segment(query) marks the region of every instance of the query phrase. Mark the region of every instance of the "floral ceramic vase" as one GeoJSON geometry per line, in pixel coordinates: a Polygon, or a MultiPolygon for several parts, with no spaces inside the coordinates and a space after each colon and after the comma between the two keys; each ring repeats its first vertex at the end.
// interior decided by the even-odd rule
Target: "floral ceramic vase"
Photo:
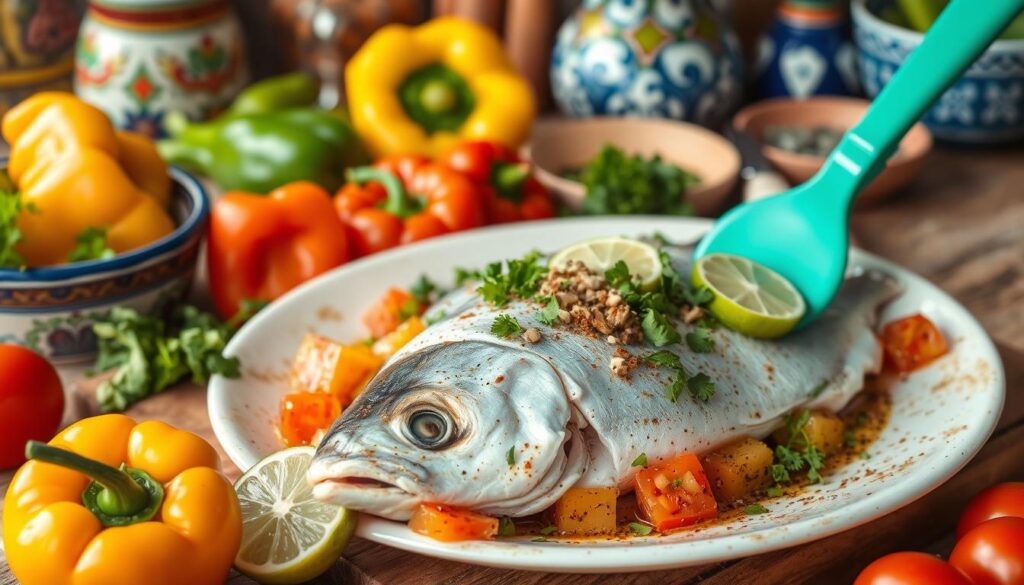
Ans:
{"type": "Polygon", "coordinates": [[[204,119],[217,114],[228,106],[235,95],[249,80],[240,24],[226,0],[91,0],[80,30],[76,53],[74,87],[78,95],[106,112],[117,126],[141,132],[155,138],[164,137],[163,116],[170,111],[181,111],[193,119],[204,119]]]}
{"type": "Polygon", "coordinates": [[[69,90],[71,86],[71,73],[73,69],[73,52],[76,35],[85,9],[85,0],[0,0],[0,115],[23,99],[36,92],[46,90],[69,90]]]}
{"type": "Polygon", "coordinates": [[[757,93],[760,98],[783,97],[805,98],[817,95],[855,95],[858,91],[855,49],[848,36],[846,20],[838,1],[833,0],[789,0],[783,2],[777,10],[775,22],[767,34],[761,37],[757,51],[757,93]]]}
{"type": "Polygon", "coordinates": [[[740,47],[734,33],[707,0],[584,0],[583,5],[560,27],[552,57],[551,78],[554,95],[562,111],[572,116],[611,115],[629,115],[678,119],[713,127],[721,124],[739,102],[741,96],[742,62],[740,47]]]}

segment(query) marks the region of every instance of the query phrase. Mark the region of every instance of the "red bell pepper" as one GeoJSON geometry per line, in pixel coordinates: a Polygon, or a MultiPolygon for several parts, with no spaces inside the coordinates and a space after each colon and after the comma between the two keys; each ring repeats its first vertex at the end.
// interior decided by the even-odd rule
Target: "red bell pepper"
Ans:
{"type": "Polygon", "coordinates": [[[717,517],[717,504],[701,464],[697,456],[691,453],[685,453],[663,463],[646,468],[637,473],[634,480],[637,500],[644,513],[656,530],[663,532],[687,526],[703,520],[711,519],[717,517]]]}
{"type": "Polygon", "coordinates": [[[487,216],[489,223],[501,223],[550,218],[555,216],[555,208],[550,193],[532,174],[529,164],[522,160],[513,150],[502,144],[483,141],[467,141],[459,144],[442,156],[439,161],[468,176],[486,193],[487,207],[487,216]]]}
{"type": "Polygon", "coordinates": [[[478,227],[484,224],[483,204],[472,181],[459,172],[420,156],[414,155],[384,158],[371,167],[360,167],[349,170],[349,182],[335,196],[334,202],[337,213],[348,227],[357,256],[361,256],[430,237],[478,227]]]}
{"type": "Polygon", "coordinates": [[[318,185],[308,182],[296,182],[278,188],[266,196],[242,192],[230,192],[221,196],[212,207],[208,247],[208,265],[211,291],[218,313],[226,319],[236,315],[243,300],[274,300],[299,284],[350,260],[344,226],[334,211],[329,194],[318,185]]]}
{"type": "Polygon", "coordinates": [[[904,374],[924,366],[947,353],[948,349],[947,341],[935,324],[922,315],[917,314],[890,322],[883,328],[880,336],[885,356],[885,366],[896,373],[904,374]]]}

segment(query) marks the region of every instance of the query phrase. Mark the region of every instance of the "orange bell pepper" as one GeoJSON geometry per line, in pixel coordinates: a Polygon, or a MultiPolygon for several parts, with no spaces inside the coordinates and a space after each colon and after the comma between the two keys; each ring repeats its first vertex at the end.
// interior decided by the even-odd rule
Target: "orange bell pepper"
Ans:
{"type": "Polygon", "coordinates": [[[499,521],[495,518],[445,505],[424,503],[420,505],[413,514],[408,525],[412,531],[440,541],[451,542],[469,540],[487,540],[492,538],[498,533],[499,521]]]}
{"type": "Polygon", "coordinates": [[[208,248],[208,263],[211,291],[217,310],[223,318],[229,318],[237,314],[243,300],[274,300],[299,284],[350,260],[344,226],[332,208],[329,194],[318,185],[308,182],[296,182],[278,188],[266,196],[240,192],[227,192],[212,207],[208,248]]]}
{"type": "Polygon", "coordinates": [[[884,351],[886,368],[900,374],[904,374],[924,366],[944,355],[948,352],[948,343],[938,327],[924,315],[916,314],[888,323],[882,330],[880,336],[884,351]]]}
{"type": "Polygon", "coordinates": [[[338,399],[341,408],[347,407],[381,366],[384,359],[374,354],[368,346],[361,344],[345,345],[325,337],[308,333],[303,339],[294,361],[291,382],[291,388],[297,392],[319,392],[331,394],[338,399]]]}
{"type": "Polygon", "coordinates": [[[392,287],[364,314],[363,319],[364,324],[374,338],[380,338],[394,331],[407,319],[413,316],[421,315],[427,309],[410,292],[399,288],[392,287]]]}
{"type": "Polygon", "coordinates": [[[334,202],[338,214],[348,227],[358,257],[431,237],[478,227],[484,224],[483,201],[472,181],[459,172],[420,156],[400,156],[382,159],[374,167],[361,167],[349,170],[349,182],[336,194],[334,202]]]}
{"type": "Polygon", "coordinates": [[[717,504],[702,466],[697,456],[692,453],[685,453],[672,459],[637,472],[634,481],[636,498],[645,515],[656,530],[664,532],[688,526],[704,520],[715,518],[718,513],[717,504]]]}
{"type": "Polygon", "coordinates": [[[466,141],[458,144],[440,157],[439,161],[471,178],[485,194],[488,223],[503,223],[550,218],[555,216],[555,209],[550,192],[533,176],[529,164],[522,160],[513,149],[497,142],[477,141],[466,141]]]}
{"type": "Polygon", "coordinates": [[[288,394],[284,397],[281,404],[279,429],[284,442],[287,447],[311,444],[318,431],[326,431],[334,421],[341,413],[341,406],[338,400],[334,395],[321,392],[299,392],[288,394]]]}

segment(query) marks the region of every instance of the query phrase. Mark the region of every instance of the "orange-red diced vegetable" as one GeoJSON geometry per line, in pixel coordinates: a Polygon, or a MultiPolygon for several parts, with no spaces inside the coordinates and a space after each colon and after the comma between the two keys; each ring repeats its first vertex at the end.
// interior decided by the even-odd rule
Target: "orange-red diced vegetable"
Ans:
{"type": "Polygon", "coordinates": [[[715,518],[717,514],[717,504],[698,457],[691,453],[686,453],[672,459],[639,471],[634,480],[637,500],[644,513],[656,530],[663,532],[691,525],[700,521],[715,518]]]}
{"type": "Polygon", "coordinates": [[[327,429],[340,414],[341,408],[339,401],[331,394],[320,392],[301,392],[287,395],[283,398],[281,408],[280,432],[286,446],[306,445],[310,444],[317,431],[327,429]]]}
{"type": "Polygon", "coordinates": [[[559,532],[572,535],[591,534],[606,534],[615,532],[616,526],[618,488],[614,487],[603,487],[591,488],[573,487],[568,489],[564,495],[555,502],[552,517],[559,532]]]}
{"type": "Polygon", "coordinates": [[[391,287],[363,317],[363,321],[372,336],[376,338],[382,337],[393,331],[403,322],[410,317],[420,315],[425,309],[413,295],[407,291],[391,287]]]}
{"type": "Polygon", "coordinates": [[[367,347],[360,344],[344,345],[325,337],[308,333],[303,339],[294,361],[291,384],[292,389],[297,392],[325,392],[334,395],[342,408],[348,406],[382,365],[383,360],[377,356],[367,347]]]}
{"type": "Polygon", "coordinates": [[[923,315],[917,314],[891,322],[882,329],[881,336],[887,368],[898,373],[906,373],[926,365],[948,352],[947,340],[935,325],[923,315]]]}
{"type": "Polygon", "coordinates": [[[409,342],[426,328],[422,320],[415,316],[408,319],[398,326],[394,331],[379,339],[373,344],[372,351],[375,355],[383,359],[389,358],[409,342]]]}
{"type": "Polygon", "coordinates": [[[440,504],[421,504],[413,514],[408,525],[412,531],[437,540],[449,542],[468,540],[483,540],[493,538],[497,533],[499,524],[497,519],[480,514],[440,504]]]}

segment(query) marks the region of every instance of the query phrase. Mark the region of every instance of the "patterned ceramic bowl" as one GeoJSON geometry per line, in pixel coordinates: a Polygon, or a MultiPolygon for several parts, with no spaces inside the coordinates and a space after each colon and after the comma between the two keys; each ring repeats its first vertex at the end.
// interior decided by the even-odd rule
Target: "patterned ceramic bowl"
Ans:
{"type": "MultiPolygon", "coordinates": [[[[1024,139],[1024,40],[997,40],[940,99],[922,119],[937,139],[959,143],[986,144],[1010,142],[1024,139]]],[[[878,17],[879,11],[891,4],[894,0],[854,0],[852,7],[855,40],[858,47],[858,63],[862,85],[870,98],[876,95],[911,51],[920,43],[923,34],[890,24],[878,17]]]]}
{"type": "Polygon", "coordinates": [[[25,270],[0,269],[0,342],[11,342],[30,347],[55,362],[62,363],[87,360],[96,352],[96,340],[92,332],[92,320],[116,306],[135,308],[142,312],[157,312],[168,302],[180,299],[187,293],[193,277],[208,215],[209,200],[205,191],[196,179],[183,171],[171,168],[173,187],[170,210],[177,227],[171,234],[145,247],[104,260],[25,270]]]}

